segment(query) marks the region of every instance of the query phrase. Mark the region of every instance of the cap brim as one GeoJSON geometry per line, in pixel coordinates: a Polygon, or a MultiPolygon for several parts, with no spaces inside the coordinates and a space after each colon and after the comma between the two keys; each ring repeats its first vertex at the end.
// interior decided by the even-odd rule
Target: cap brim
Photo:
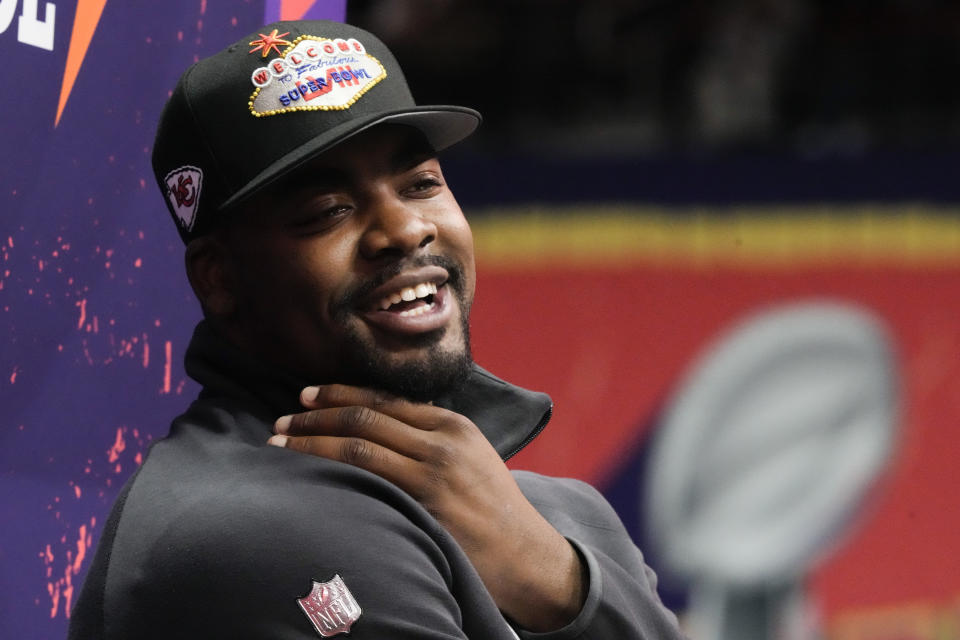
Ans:
{"type": "Polygon", "coordinates": [[[468,137],[479,125],[482,119],[478,111],[465,107],[443,105],[414,107],[392,112],[385,112],[351,120],[328,130],[280,158],[267,167],[230,197],[219,208],[220,212],[231,208],[323,152],[374,126],[385,123],[394,123],[412,126],[421,131],[433,149],[440,151],[468,137]]]}

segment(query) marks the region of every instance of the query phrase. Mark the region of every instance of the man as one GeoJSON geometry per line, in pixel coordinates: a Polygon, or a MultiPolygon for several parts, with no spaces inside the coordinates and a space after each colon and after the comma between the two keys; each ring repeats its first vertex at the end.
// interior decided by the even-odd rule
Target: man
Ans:
{"type": "Polygon", "coordinates": [[[204,386],[200,396],[154,448],[115,506],[72,619],[72,638],[316,638],[348,633],[355,638],[677,638],[676,619],[658,602],[655,580],[609,505],[585,484],[508,470],[503,463],[543,429],[552,411],[548,396],[513,387],[470,362],[468,319],[475,283],[471,231],[443,177],[436,153],[473,132],[481,117],[469,108],[414,105],[396,60],[373,35],[345,24],[300,21],[272,24],[186,71],[163,112],[154,150],[154,171],[186,246],[186,272],[205,313],[186,354],[187,372],[204,386]]]}

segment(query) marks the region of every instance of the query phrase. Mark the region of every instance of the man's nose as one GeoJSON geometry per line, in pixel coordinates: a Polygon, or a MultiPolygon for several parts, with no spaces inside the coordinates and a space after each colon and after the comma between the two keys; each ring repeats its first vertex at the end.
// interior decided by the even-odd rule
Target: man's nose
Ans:
{"type": "Polygon", "coordinates": [[[433,242],[437,236],[437,226],[414,205],[395,195],[377,197],[370,205],[370,214],[369,223],[361,240],[361,254],[368,259],[375,259],[386,256],[398,256],[407,255],[433,242]]]}

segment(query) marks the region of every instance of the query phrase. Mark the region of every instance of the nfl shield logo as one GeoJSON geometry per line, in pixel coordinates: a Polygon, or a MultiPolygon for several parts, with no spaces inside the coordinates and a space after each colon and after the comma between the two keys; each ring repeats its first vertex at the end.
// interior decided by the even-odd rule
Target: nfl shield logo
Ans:
{"type": "Polygon", "coordinates": [[[324,583],[312,582],[312,590],[304,597],[298,599],[298,603],[311,622],[318,633],[323,637],[329,637],[342,633],[349,633],[351,627],[359,618],[362,612],[360,607],[339,575],[335,575],[330,581],[324,583]]]}

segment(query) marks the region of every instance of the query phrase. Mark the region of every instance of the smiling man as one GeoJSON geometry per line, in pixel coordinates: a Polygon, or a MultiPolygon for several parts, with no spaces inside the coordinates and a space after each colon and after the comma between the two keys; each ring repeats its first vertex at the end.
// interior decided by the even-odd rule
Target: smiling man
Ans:
{"type": "Polygon", "coordinates": [[[308,380],[368,385],[426,402],[457,386],[469,373],[468,314],[474,288],[473,244],[470,229],[444,179],[435,153],[419,129],[388,122],[367,129],[294,171],[238,207],[227,226],[190,244],[187,255],[191,280],[201,299],[216,301],[215,317],[225,318],[222,329],[235,344],[308,380]],[[229,272],[232,282],[244,283],[234,290],[222,279],[229,272]]]}
{"type": "Polygon", "coordinates": [[[656,596],[655,580],[612,509],[595,490],[580,482],[509,471],[503,463],[542,431],[552,412],[548,396],[511,386],[471,362],[468,319],[476,282],[471,231],[443,176],[436,153],[473,132],[480,114],[459,106],[416,106],[393,56],[373,35],[347,25],[324,22],[273,23],[185,72],[163,112],[154,150],[154,168],[169,210],[186,244],[187,275],[205,313],[186,354],[187,372],[204,386],[199,397],[173,425],[124,489],[106,526],[71,624],[71,638],[317,638],[349,633],[351,638],[547,638],[680,638],[675,619],[656,596]]]}

